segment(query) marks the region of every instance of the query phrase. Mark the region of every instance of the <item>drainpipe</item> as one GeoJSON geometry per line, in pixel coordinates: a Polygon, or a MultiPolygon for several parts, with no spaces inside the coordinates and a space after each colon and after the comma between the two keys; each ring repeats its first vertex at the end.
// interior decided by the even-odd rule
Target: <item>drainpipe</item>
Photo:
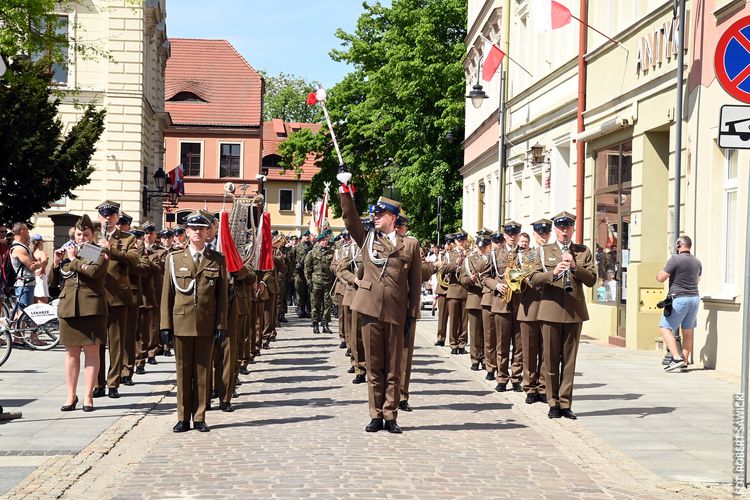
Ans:
{"type": "MultiPolygon", "coordinates": [[[[506,164],[505,125],[505,116],[506,112],[505,107],[505,101],[507,103],[509,74],[508,70],[509,66],[509,59],[504,57],[502,63],[500,86],[500,99],[498,107],[500,131],[499,138],[500,142],[499,147],[499,165],[498,171],[499,194],[498,231],[501,227],[505,220],[505,176],[506,164]]],[[[503,25],[502,30],[502,49],[506,55],[510,53],[510,30],[511,8],[511,0],[505,0],[503,6],[502,19],[503,25]]]]}
{"type": "Polygon", "coordinates": [[[674,189],[675,193],[674,214],[674,235],[673,240],[677,239],[681,233],[680,207],[681,203],[682,151],[683,100],[684,70],[684,56],[686,5],[685,0],[679,0],[679,31],[677,65],[676,100],[675,117],[675,178],[674,189]]]}
{"type": "MultiPolygon", "coordinates": [[[[588,20],[587,11],[587,0],[580,0],[579,7],[579,43],[578,66],[578,95],[577,118],[577,130],[580,135],[584,130],[584,120],[583,115],[586,105],[585,101],[586,93],[586,73],[587,69],[586,64],[585,57],[587,49],[587,28],[586,24],[588,20]]],[[[577,141],[576,146],[576,228],[576,242],[580,245],[583,241],[584,201],[585,175],[585,145],[583,141],[577,141]]]]}

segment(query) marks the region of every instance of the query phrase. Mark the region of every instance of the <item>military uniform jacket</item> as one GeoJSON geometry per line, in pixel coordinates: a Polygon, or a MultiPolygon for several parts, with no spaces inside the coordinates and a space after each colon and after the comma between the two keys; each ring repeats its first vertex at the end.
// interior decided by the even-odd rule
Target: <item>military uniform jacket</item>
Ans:
{"type": "MultiPolygon", "coordinates": [[[[343,266],[339,271],[338,275],[342,281],[344,281],[346,285],[344,294],[341,305],[350,307],[356,294],[357,286],[356,288],[355,280],[359,277],[358,274],[362,267],[362,256],[360,252],[352,261],[350,257],[348,265],[343,266]]],[[[356,248],[354,245],[350,245],[352,253],[356,253],[356,248]]]]}
{"type": "Polygon", "coordinates": [[[249,298],[253,284],[255,283],[256,277],[255,273],[248,263],[239,269],[233,279],[234,295],[234,300],[236,304],[237,315],[246,315],[250,314],[250,303],[249,298]]]}
{"type": "Polygon", "coordinates": [[[341,272],[347,265],[351,259],[352,249],[351,245],[343,245],[334,250],[334,258],[331,266],[332,270],[336,277],[335,293],[338,295],[342,295],[346,292],[347,285],[346,281],[341,277],[341,272]]]}
{"type": "Polygon", "coordinates": [[[335,277],[332,268],[332,264],[334,260],[334,252],[330,247],[324,248],[319,245],[316,245],[307,255],[305,261],[305,274],[308,284],[329,287],[332,285],[335,277]]]}
{"type": "Polygon", "coordinates": [[[446,298],[451,299],[456,299],[465,300],[468,295],[466,290],[459,280],[459,275],[464,259],[460,251],[454,250],[446,254],[448,262],[443,269],[444,275],[447,279],[449,283],[446,294],[446,298]]]}
{"type": "MultiPolygon", "coordinates": [[[[520,321],[529,322],[536,321],[541,297],[540,290],[534,287],[528,277],[524,283],[520,297],[519,306],[516,319],[520,321]]],[[[519,252],[519,259],[523,262],[530,262],[533,266],[540,249],[536,248],[528,248],[519,252]]]]}
{"type": "Polygon", "coordinates": [[[502,299],[502,294],[496,291],[497,284],[505,282],[504,274],[506,269],[512,260],[516,258],[516,249],[508,250],[505,245],[497,249],[493,249],[489,256],[493,271],[483,278],[483,285],[491,290],[493,298],[490,312],[502,314],[510,314],[517,310],[520,299],[519,294],[513,293],[511,302],[505,303],[502,299]]]}
{"type": "MultiPolygon", "coordinates": [[[[449,264],[451,259],[451,252],[444,252],[440,258],[445,262],[443,268],[437,272],[441,273],[443,276],[447,276],[445,269],[446,269],[445,265],[449,264]]],[[[446,296],[448,288],[444,286],[437,281],[434,292],[437,295],[441,295],[446,296]]]]}
{"type": "Polygon", "coordinates": [[[483,287],[480,279],[478,283],[471,280],[471,273],[475,273],[480,278],[480,271],[486,268],[489,263],[489,256],[483,256],[476,252],[472,252],[467,255],[458,271],[459,273],[459,282],[467,290],[466,309],[471,310],[476,310],[481,309],[483,294],[483,287]]]}
{"type": "Polygon", "coordinates": [[[292,256],[292,259],[294,263],[296,273],[303,278],[305,277],[304,270],[304,265],[305,259],[311,248],[311,245],[307,244],[304,242],[299,242],[294,248],[292,256]]]}
{"type": "Polygon", "coordinates": [[[96,262],[85,260],[79,257],[71,261],[63,260],[58,269],[53,268],[53,278],[51,282],[56,282],[58,276],[62,276],[64,281],[60,295],[57,313],[59,318],[69,318],[91,316],[107,316],[108,310],[105,287],[105,278],[110,260],[104,250],[96,262]]]}
{"type": "Polygon", "coordinates": [[[204,248],[200,265],[197,270],[189,249],[171,253],[167,259],[162,292],[161,329],[173,329],[176,336],[210,336],[218,329],[227,330],[228,298],[227,274],[224,256],[215,251],[204,248]]]}
{"type": "Polygon", "coordinates": [[[342,192],[340,199],[345,224],[354,241],[362,248],[363,261],[362,265],[363,275],[351,307],[356,312],[390,324],[403,325],[407,316],[418,318],[421,301],[421,261],[418,242],[414,239],[396,236],[396,244],[392,245],[389,237],[374,230],[365,233],[352,196],[342,192]],[[384,267],[375,263],[373,258],[386,260],[384,267]],[[365,238],[371,238],[372,255],[370,251],[370,240],[365,247],[365,238]]]}
{"type": "Polygon", "coordinates": [[[535,260],[534,270],[529,278],[533,286],[541,288],[541,298],[537,314],[537,320],[546,322],[567,323],[576,323],[585,321],[589,319],[583,289],[584,285],[591,287],[595,284],[597,277],[592,255],[587,246],[571,244],[570,248],[576,263],[576,271],[571,273],[572,292],[564,292],[563,278],[555,279],[553,275],[554,268],[562,259],[563,254],[557,242],[542,246],[535,260]]]}
{"type": "Polygon", "coordinates": [[[135,237],[116,229],[108,239],[110,246],[109,252],[110,262],[107,268],[107,276],[105,282],[108,302],[110,306],[132,306],[136,304],[129,277],[130,272],[137,268],[139,256],[135,237]]]}
{"type": "Polygon", "coordinates": [[[159,306],[161,298],[165,262],[168,255],[169,251],[158,243],[154,243],[147,251],[147,255],[152,264],[152,278],[154,291],[154,295],[156,300],[156,307],[159,306]]]}

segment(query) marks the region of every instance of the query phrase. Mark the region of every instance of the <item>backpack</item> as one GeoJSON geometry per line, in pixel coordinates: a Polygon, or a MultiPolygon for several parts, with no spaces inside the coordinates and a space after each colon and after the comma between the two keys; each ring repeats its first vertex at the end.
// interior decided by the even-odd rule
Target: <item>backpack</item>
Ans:
{"type": "Polygon", "coordinates": [[[21,269],[16,270],[13,266],[11,254],[14,248],[19,246],[24,248],[29,251],[28,247],[18,242],[14,242],[0,259],[0,286],[4,289],[12,288],[18,278],[18,275],[21,269]]]}

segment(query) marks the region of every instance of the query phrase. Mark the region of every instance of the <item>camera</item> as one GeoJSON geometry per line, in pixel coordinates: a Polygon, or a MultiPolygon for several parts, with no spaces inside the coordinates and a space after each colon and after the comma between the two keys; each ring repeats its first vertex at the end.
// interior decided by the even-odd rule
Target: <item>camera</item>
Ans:
{"type": "Polygon", "coordinates": [[[658,309],[664,309],[663,313],[665,317],[669,317],[672,312],[672,307],[674,296],[671,294],[667,294],[666,298],[656,304],[658,309]]]}

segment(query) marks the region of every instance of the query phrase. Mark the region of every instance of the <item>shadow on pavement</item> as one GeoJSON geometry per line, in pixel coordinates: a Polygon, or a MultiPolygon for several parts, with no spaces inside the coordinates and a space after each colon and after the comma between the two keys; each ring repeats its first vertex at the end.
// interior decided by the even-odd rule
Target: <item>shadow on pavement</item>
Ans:
{"type": "Polygon", "coordinates": [[[576,412],[578,417],[604,416],[619,415],[634,415],[643,418],[650,415],[665,414],[674,412],[676,408],[674,407],[633,407],[629,408],[619,408],[586,412],[576,412]]]}
{"type": "Polygon", "coordinates": [[[456,383],[463,383],[469,381],[465,379],[445,380],[447,379],[412,379],[411,384],[430,384],[434,385],[437,384],[444,385],[448,385],[456,383]]]}
{"type": "Polygon", "coordinates": [[[435,424],[416,427],[403,427],[404,432],[421,431],[456,431],[479,430],[511,430],[515,429],[526,428],[527,425],[509,422],[495,422],[493,423],[474,423],[452,424],[435,424]]]}
{"type": "Polygon", "coordinates": [[[262,401],[240,402],[233,405],[238,409],[244,408],[275,407],[282,407],[286,406],[301,407],[309,406],[314,407],[325,407],[356,404],[359,405],[368,403],[366,399],[356,400],[336,400],[329,398],[311,398],[307,399],[300,399],[278,400],[262,401]]]}
{"type": "Polygon", "coordinates": [[[266,378],[255,381],[254,383],[267,383],[271,384],[282,383],[296,383],[303,382],[320,381],[338,379],[339,377],[335,375],[302,375],[298,376],[287,376],[266,378]]]}
{"type": "Polygon", "coordinates": [[[452,373],[456,371],[456,370],[445,369],[441,368],[414,368],[411,373],[422,373],[435,375],[440,374],[452,373]]]}
{"type": "Polygon", "coordinates": [[[471,411],[475,412],[493,410],[504,410],[511,409],[514,405],[507,403],[492,402],[490,403],[452,403],[441,405],[418,406],[414,408],[421,410],[442,410],[465,411],[471,411]]]}
{"type": "MultiPolygon", "coordinates": [[[[425,390],[419,390],[411,391],[411,394],[432,395],[455,395],[478,396],[486,396],[490,395],[494,393],[494,391],[471,390],[461,389],[427,389],[425,390]]],[[[580,399],[577,396],[576,399],[580,399]]]]}
{"type": "Polygon", "coordinates": [[[598,388],[603,387],[608,385],[609,384],[599,383],[589,383],[581,384],[575,383],[574,385],[574,389],[576,390],[587,389],[598,388]]]}
{"type": "Polygon", "coordinates": [[[252,421],[212,425],[211,428],[216,429],[238,427],[269,426],[267,425],[280,425],[294,423],[325,420],[335,418],[331,415],[316,415],[309,417],[294,417],[274,419],[267,419],[252,421]]]}
{"type": "Polygon", "coordinates": [[[0,405],[6,408],[15,408],[24,406],[28,404],[37,400],[38,399],[0,399],[0,405]]]}
{"type": "Polygon", "coordinates": [[[293,387],[287,387],[276,389],[272,389],[262,390],[255,392],[250,392],[249,395],[272,394],[298,393],[303,392],[319,392],[340,389],[344,386],[336,386],[314,387],[301,387],[295,386],[293,387]]]}
{"type": "Polygon", "coordinates": [[[269,364],[278,365],[292,365],[296,366],[319,365],[323,365],[327,364],[327,358],[315,357],[305,359],[303,358],[287,359],[283,359],[275,358],[268,361],[269,364]]]}
{"type": "Polygon", "coordinates": [[[441,361],[436,359],[430,360],[413,359],[412,364],[413,366],[424,365],[431,365],[439,362],[441,361]]]}
{"type": "Polygon", "coordinates": [[[576,401],[585,400],[634,400],[641,398],[644,394],[629,393],[624,394],[592,394],[576,395],[575,398],[576,401]]]}

